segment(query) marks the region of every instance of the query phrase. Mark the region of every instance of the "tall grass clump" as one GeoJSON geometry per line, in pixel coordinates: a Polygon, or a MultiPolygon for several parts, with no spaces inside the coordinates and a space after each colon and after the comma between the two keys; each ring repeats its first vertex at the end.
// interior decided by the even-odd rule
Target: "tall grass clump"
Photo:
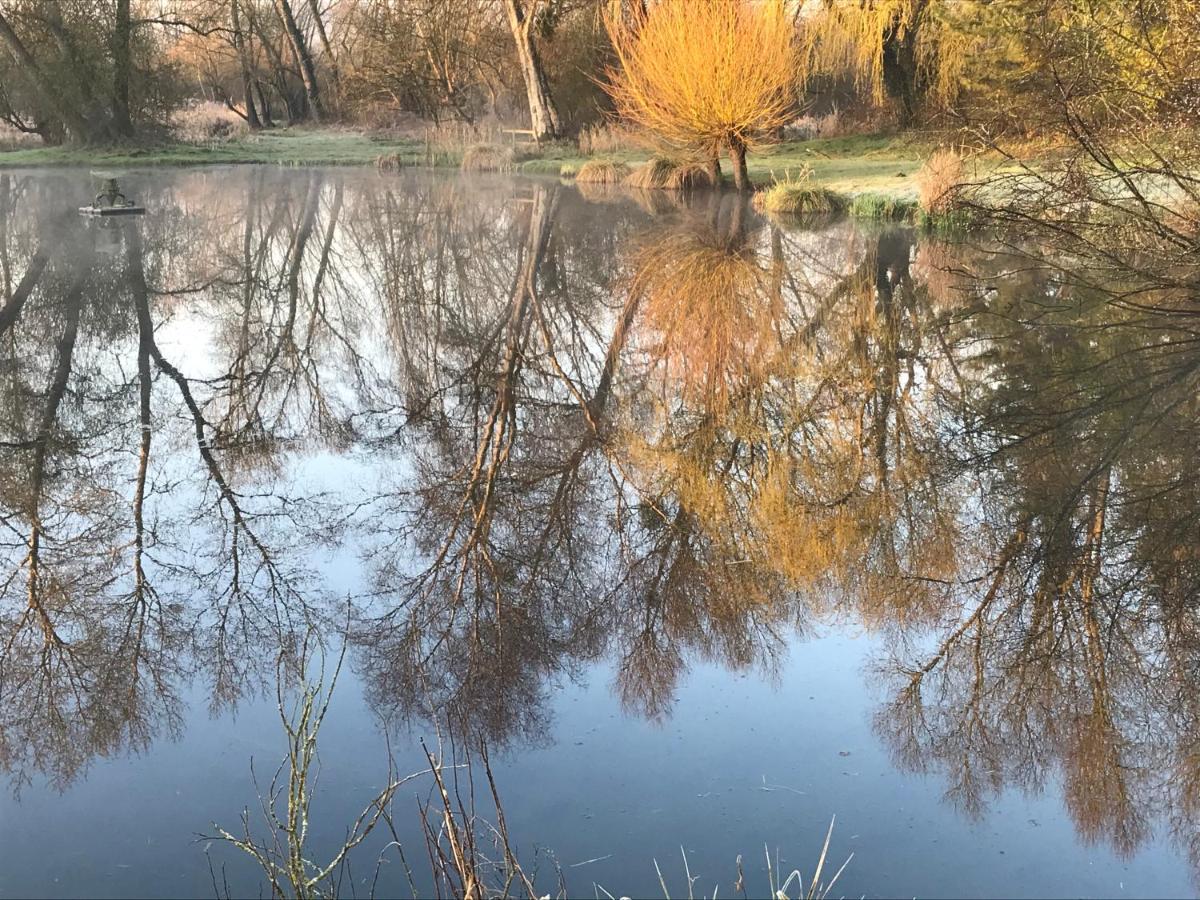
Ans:
{"type": "Polygon", "coordinates": [[[22,131],[3,122],[0,122],[0,151],[18,149],[42,145],[40,136],[22,131]]]}
{"type": "Polygon", "coordinates": [[[464,151],[461,166],[462,171],[473,172],[508,172],[512,170],[515,164],[515,154],[511,148],[499,146],[492,144],[477,144],[469,147],[464,151]]]}
{"type": "Polygon", "coordinates": [[[592,156],[623,151],[640,142],[640,137],[618,123],[604,122],[583,127],[580,131],[577,140],[578,151],[585,156],[592,156]]]}
{"type": "Polygon", "coordinates": [[[629,174],[629,168],[625,163],[612,160],[600,159],[596,160],[590,160],[583,164],[575,174],[576,183],[613,184],[617,184],[623,181],[629,174]]]}
{"type": "MultiPolygon", "coordinates": [[[[765,847],[766,866],[770,897],[774,900],[829,900],[837,882],[853,858],[852,852],[827,882],[821,879],[825,869],[836,816],[829,826],[821,853],[816,862],[815,870],[806,887],[804,877],[799,869],[794,869],[784,879],[780,864],[779,853],[772,857],[769,847],[765,847]]],[[[692,900],[696,897],[695,890],[701,877],[692,875],[686,851],[681,847],[684,876],[686,880],[686,897],[692,900]]],[[[737,878],[734,889],[746,897],[746,881],[742,857],[738,855],[736,861],[737,878]]],[[[654,866],[664,898],[672,900],[673,894],[666,878],[656,858],[654,866]]],[[[719,886],[715,886],[711,894],[707,894],[707,885],[701,885],[701,897],[709,896],[716,898],[719,894],[719,886]]],[[[614,895],[597,883],[596,889],[606,897],[615,900],[614,895]]],[[[683,897],[684,893],[680,892],[678,896],[683,897]]]]}
{"type": "Polygon", "coordinates": [[[806,169],[796,175],[786,174],[783,180],[776,180],[771,186],[756,193],[753,203],[757,210],[775,215],[806,216],[832,215],[844,211],[848,203],[842,195],[812,182],[810,171],[806,169]]]}
{"type": "Polygon", "coordinates": [[[715,159],[725,151],[732,161],[736,187],[751,190],[746,164],[746,153],[775,142],[777,132],[793,116],[797,70],[794,19],[782,0],[660,0],[652,4],[610,5],[604,19],[618,64],[606,72],[606,87],[622,117],[655,135],[665,145],[704,159],[715,159]]]}
{"type": "Polygon", "coordinates": [[[691,190],[701,188],[711,188],[716,186],[709,167],[700,161],[656,156],[630,173],[625,182],[627,186],[642,190],[691,190]]]}

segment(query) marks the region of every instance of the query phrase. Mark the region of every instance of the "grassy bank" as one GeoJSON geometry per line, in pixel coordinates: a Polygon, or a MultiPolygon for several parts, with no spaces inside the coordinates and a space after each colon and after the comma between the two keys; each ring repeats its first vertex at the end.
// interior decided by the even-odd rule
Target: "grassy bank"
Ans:
{"type": "MultiPolygon", "coordinates": [[[[371,165],[380,157],[393,157],[399,165],[459,167],[463,151],[430,146],[420,139],[387,139],[348,129],[278,129],[211,144],[167,143],[106,147],[25,147],[0,152],[0,168],[73,165],[95,167],[253,163],[292,166],[371,165]]],[[[870,193],[909,198],[915,194],[910,179],[919,167],[922,148],[904,140],[890,137],[849,137],[785,143],[749,160],[750,177],[755,183],[766,184],[804,165],[811,167],[814,179],[832,190],[847,194],[870,193]]],[[[556,175],[566,166],[580,169],[590,159],[568,143],[540,147],[518,146],[514,172],[556,175]]],[[[639,148],[606,152],[603,157],[632,166],[645,162],[651,154],[639,148]]]]}
{"type": "Polygon", "coordinates": [[[378,139],[356,131],[337,129],[281,129],[261,132],[226,141],[201,144],[174,142],[106,147],[26,147],[0,152],[0,168],[46,166],[127,166],[255,163],[285,165],[368,165],[381,155],[397,154],[413,165],[424,161],[426,147],[420,141],[378,139]]]}

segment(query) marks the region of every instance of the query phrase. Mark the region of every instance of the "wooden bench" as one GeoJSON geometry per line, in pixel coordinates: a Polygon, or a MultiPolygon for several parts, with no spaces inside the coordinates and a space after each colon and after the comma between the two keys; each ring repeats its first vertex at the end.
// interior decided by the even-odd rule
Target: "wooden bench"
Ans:
{"type": "Polygon", "coordinates": [[[537,145],[541,144],[535,133],[532,129],[503,129],[502,132],[509,135],[511,143],[515,145],[517,141],[517,135],[524,135],[528,136],[528,142],[537,145]]]}

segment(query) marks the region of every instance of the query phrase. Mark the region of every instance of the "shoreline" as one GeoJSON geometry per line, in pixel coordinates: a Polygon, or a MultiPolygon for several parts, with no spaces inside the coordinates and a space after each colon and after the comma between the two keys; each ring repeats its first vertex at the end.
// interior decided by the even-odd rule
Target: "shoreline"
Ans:
{"type": "MultiPolygon", "coordinates": [[[[167,166],[192,167],[219,165],[273,165],[287,167],[330,166],[375,166],[380,156],[396,159],[399,168],[458,169],[465,148],[438,148],[416,138],[380,138],[361,132],[331,129],[280,129],[207,145],[170,143],[123,147],[33,147],[0,150],[0,170],[36,168],[167,166]]],[[[921,165],[922,148],[898,135],[872,135],[784,142],[749,159],[749,175],[754,186],[767,186],[806,166],[811,168],[813,182],[851,196],[867,193],[907,200],[916,197],[912,177],[921,165]]],[[[520,156],[512,171],[518,174],[555,176],[595,159],[614,159],[634,166],[650,159],[650,151],[634,147],[587,155],[567,143],[535,147],[516,145],[520,156]]]]}

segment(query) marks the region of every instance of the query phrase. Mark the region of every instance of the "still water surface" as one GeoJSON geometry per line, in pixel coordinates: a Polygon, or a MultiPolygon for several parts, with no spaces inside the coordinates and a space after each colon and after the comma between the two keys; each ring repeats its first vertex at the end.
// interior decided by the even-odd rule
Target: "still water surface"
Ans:
{"type": "MultiPolygon", "coordinates": [[[[809,873],[833,815],[832,864],[854,854],[834,893],[850,896],[1190,896],[1200,867],[1200,482],[1200,359],[1192,311],[1121,305],[1071,280],[1071,265],[1009,236],[948,240],[836,221],[781,228],[727,196],[678,200],[527,180],[242,167],[128,174],[122,184],[151,210],[140,220],[83,222],[72,211],[93,191],[85,172],[34,171],[0,175],[0,765],[0,896],[213,896],[213,873],[236,894],[259,893],[260,875],[238,850],[210,839],[218,824],[238,833],[286,750],[275,693],[304,647],[348,648],[321,739],[309,850],[325,859],[389,776],[423,768],[421,742],[487,743],[513,844],[552,890],[556,860],[573,895],[658,893],[657,858],[676,896],[686,894],[681,847],[700,888],[732,897],[741,853],[751,896],[766,892],[764,846],[809,873]]],[[[402,867],[381,828],[353,856],[354,892],[384,896],[409,894],[402,867]]],[[[429,887],[420,812],[432,784],[419,778],[396,794],[393,821],[419,886],[429,887]]]]}

